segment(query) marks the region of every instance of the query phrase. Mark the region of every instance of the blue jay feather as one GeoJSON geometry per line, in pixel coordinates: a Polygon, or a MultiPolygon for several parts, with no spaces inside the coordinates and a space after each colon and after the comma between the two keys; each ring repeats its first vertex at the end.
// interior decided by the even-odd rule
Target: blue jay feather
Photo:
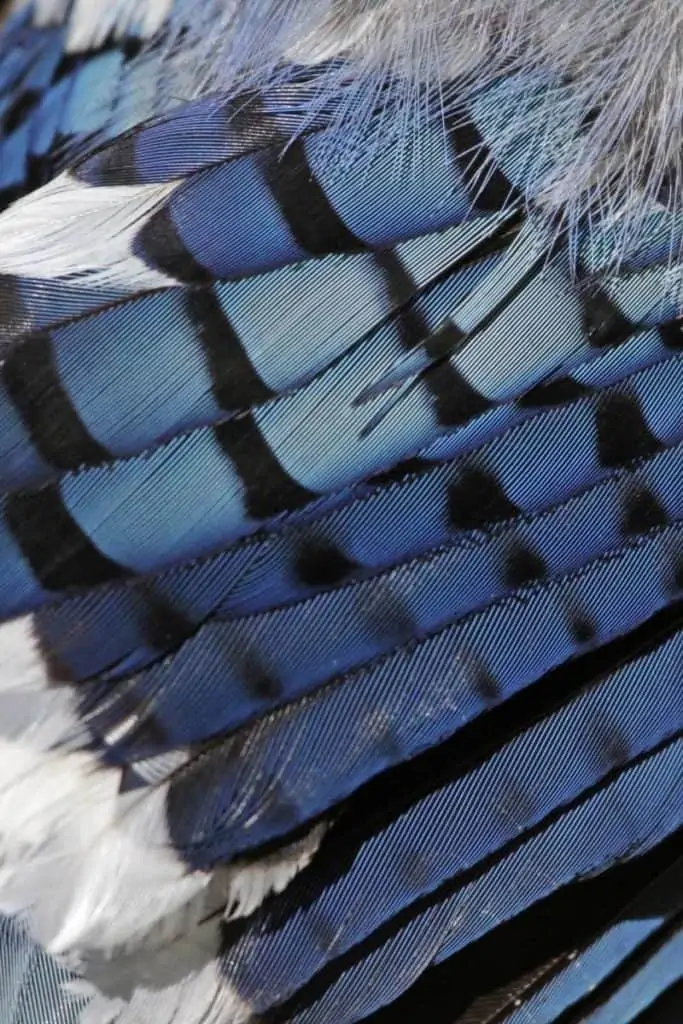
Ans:
{"type": "Polygon", "coordinates": [[[3,207],[26,192],[48,181],[71,150],[89,140],[113,137],[126,128],[158,113],[173,101],[166,98],[160,82],[161,60],[152,52],[137,62],[133,60],[142,48],[142,40],[132,25],[129,33],[79,52],[68,52],[66,27],[56,24],[38,28],[31,23],[30,11],[26,8],[13,16],[4,30],[3,58],[0,67],[0,115],[2,119],[2,147],[0,151],[0,203],[3,207]]]}
{"type": "MultiPolygon", "coordinates": [[[[531,1014],[536,1021],[553,1021],[560,1013],[583,1003],[584,1015],[600,1006],[606,994],[619,989],[620,970],[624,981],[628,976],[627,966],[630,959],[642,966],[653,956],[678,928],[683,890],[680,876],[681,866],[680,861],[641,891],[629,905],[622,908],[606,928],[593,941],[562,961],[543,978],[534,981],[537,987],[524,1003],[514,1007],[501,1018],[510,1023],[528,1020],[531,1014]]],[[[669,987],[664,979],[663,989],[669,987]]]]}
{"type": "MultiPolygon", "coordinates": [[[[467,70],[440,0],[423,0],[414,19],[401,0],[306,8],[296,0],[235,5],[227,0],[101,6],[43,0],[19,6],[0,34],[0,789],[0,1007],[9,1024],[353,1024],[394,1024],[427,1013],[434,1024],[668,1024],[683,1007],[683,337],[681,323],[683,209],[668,146],[641,117],[638,64],[608,175],[595,140],[612,136],[613,92],[597,85],[639,34],[654,33],[668,1],[634,4],[595,46],[593,78],[538,3],[480,4],[453,19],[472,46],[467,70]],[[401,22],[408,64],[397,59],[389,14],[401,22]],[[494,49],[490,73],[477,60],[481,39],[494,49]],[[436,51],[425,41],[438,21],[444,36],[436,51]]],[[[583,0],[575,0],[565,29],[584,39],[583,0]]]]}

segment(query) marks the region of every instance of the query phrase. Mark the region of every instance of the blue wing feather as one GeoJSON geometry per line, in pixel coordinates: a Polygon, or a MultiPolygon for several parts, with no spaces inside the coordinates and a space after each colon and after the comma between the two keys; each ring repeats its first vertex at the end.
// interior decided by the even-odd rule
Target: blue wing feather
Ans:
{"type": "MultiPolygon", "coordinates": [[[[33,270],[0,276],[0,613],[4,619],[30,612],[53,695],[69,693],[102,771],[132,771],[140,804],[159,795],[172,854],[192,870],[267,863],[322,820],[330,831],[305,870],[241,921],[224,923],[215,965],[219,982],[248,1007],[248,1020],[341,1024],[406,1012],[440,971],[462,972],[466,959],[567,891],[586,909],[585,879],[612,876],[624,862],[675,861],[683,774],[680,605],[683,582],[683,346],[680,325],[680,212],[654,207],[637,241],[612,262],[619,224],[602,215],[580,226],[576,237],[543,233],[532,211],[553,151],[584,129],[564,119],[551,74],[512,71],[425,119],[412,137],[390,103],[357,126],[343,122],[354,89],[343,69],[335,94],[316,91],[326,68],[283,68],[258,90],[180,102],[173,92],[163,40],[142,50],[133,30],[84,54],[67,54],[63,27],[37,29],[26,11],[7,25],[0,50],[0,201],[9,202],[56,173],[66,153],[79,156],[63,182],[72,197],[133,196],[152,185],[169,186],[151,213],[134,224],[129,275],[31,277],[33,270]],[[507,126],[522,109],[529,127],[512,138],[507,126]],[[548,114],[543,148],[536,131],[540,108],[548,114]],[[354,159],[338,162],[348,132],[354,159]]],[[[582,1020],[626,1024],[680,980],[680,899],[652,918],[629,916],[630,889],[617,924],[579,930],[582,972],[567,941],[549,982],[530,986],[499,1020],[560,1022],[596,985],[582,1020]]],[[[71,245],[75,232],[49,223],[71,245]]]]}

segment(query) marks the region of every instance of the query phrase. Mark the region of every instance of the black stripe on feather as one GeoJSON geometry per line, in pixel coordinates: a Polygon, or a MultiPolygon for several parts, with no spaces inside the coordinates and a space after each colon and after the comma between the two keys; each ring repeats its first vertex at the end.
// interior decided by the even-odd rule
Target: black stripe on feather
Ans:
{"type": "Polygon", "coordinates": [[[450,321],[434,332],[435,337],[426,341],[425,351],[438,354],[435,362],[426,370],[421,378],[429,388],[435,400],[436,412],[440,425],[448,428],[462,425],[484,413],[496,404],[471,385],[451,360],[461,349],[476,343],[476,339],[490,327],[504,310],[519,296],[534,279],[547,257],[542,257],[533,263],[499,302],[484,315],[471,332],[465,334],[456,323],[450,321]]]}
{"type": "Polygon", "coordinates": [[[413,351],[418,345],[423,344],[428,355],[436,361],[441,360],[432,372],[426,373],[422,378],[429,389],[437,410],[437,416],[441,424],[446,425],[455,417],[468,415],[471,410],[476,414],[489,406],[448,362],[448,356],[459,350],[467,338],[454,323],[450,322],[435,332],[430,332],[427,322],[412,300],[418,289],[413,279],[396,254],[389,250],[376,253],[375,258],[385,276],[390,297],[399,308],[394,317],[399,329],[402,344],[407,351],[413,351]]]}
{"type": "Polygon", "coordinates": [[[135,240],[134,252],[149,266],[179,282],[190,284],[209,284],[212,276],[194,257],[183,242],[174,223],[170,203],[168,201],[152,215],[142,227],[135,240]]]}
{"type": "Polygon", "coordinates": [[[272,149],[264,153],[265,172],[270,190],[296,241],[305,250],[313,255],[320,256],[332,252],[354,252],[366,248],[365,243],[350,230],[331,204],[309,163],[306,152],[304,139],[298,137],[280,150],[272,149]]]}
{"type": "Polygon", "coordinates": [[[622,513],[621,528],[625,536],[635,536],[645,534],[652,530],[667,526],[670,520],[668,513],[651,489],[644,485],[632,481],[625,489],[622,500],[622,513]]]}
{"type": "MultiPolygon", "coordinates": [[[[450,428],[463,425],[481,415],[490,409],[493,403],[474,387],[452,364],[448,359],[443,359],[428,369],[422,378],[429,388],[435,404],[437,418],[441,427],[450,428]]],[[[452,336],[454,345],[461,345],[461,333],[454,327],[452,336]]],[[[447,344],[446,340],[442,337],[442,344],[447,344]]]]}
{"type": "Polygon", "coordinates": [[[634,331],[634,326],[622,313],[606,292],[592,283],[588,288],[579,292],[582,308],[584,329],[592,347],[599,349],[618,346],[628,339],[634,331]]]}
{"type": "Polygon", "coordinates": [[[187,289],[184,297],[188,314],[197,331],[205,355],[211,378],[213,394],[219,406],[225,410],[236,410],[263,403],[274,394],[263,381],[251,363],[232,324],[224,312],[218,299],[211,288],[187,289]]]}
{"type": "Polygon", "coordinates": [[[598,458],[602,467],[613,468],[626,465],[631,462],[653,456],[663,449],[663,445],[650,431],[637,396],[624,390],[607,391],[600,396],[595,416],[597,438],[598,458]]]}
{"type": "Polygon", "coordinates": [[[591,393],[591,388],[570,377],[563,377],[535,386],[516,401],[521,408],[542,408],[555,406],[572,402],[591,393]]]}
{"type": "MultiPolygon", "coordinates": [[[[402,342],[408,351],[412,351],[419,343],[424,342],[427,353],[435,360],[458,351],[468,337],[452,321],[445,324],[432,334],[425,319],[412,301],[421,290],[395,250],[376,250],[374,257],[385,278],[391,305],[397,309],[396,318],[400,329],[402,342]]],[[[491,233],[438,275],[430,284],[430,288],[439,281],[506,249],[515,239],[524,225],[523,214],[516,213],[507,218],[491,233]]]]}
{"type": "Polygon", "coordinates": [[[520,508],[509,499],[494,472],[472,461],[463,466],[456,481],[450,484],[448,490],[448,511],[451,524],[455,530],[467,530],[480,528],[493,522],[510,519],[520,513],[520,508]]]}
{"type": "Polygon", "coordinates": [[[456,162],[459,167],[473,202],[481,211],[497,211],[512,203],[522,203],[522,196],[495,161],[479,129],[467,110],[461,105],[445,110],[445,116],[449,142],[456,162]]]}
{"type": "Polygon", "coordinates": [[[51,465],[60,470],[71,470],[83,465],[94,465],[107,460],[111,454],[92,437],[76,412],[63,385],[55,362],[52,342],[48,332],[37,332],[26,337],[11,349],[2,367],[2,378],[8,394],[38,452],[51,465]]]}
{"type": "Polygon", "coordinates": [[[82,531],[65,508],[57,485],[49,485],[38,490],[20,492],[6,497],[5,518],[8,526],[37,579],[46,589],[58,591],[74,586],[93,586],[125,576],[124,569],[104,555],[82,531]]]}
{"type": "Polygon", "coordinates": [[[412,301],[418,291],[416,283],[396,252],[390,249],[375,251],[374,258],[385,279],[390,302],[397,310],[395,317],[400,332],[401,342],[407,351],[413,350],[429,333],[425,320],[412,301]]]}
{"type": "MultiPolygon", "coordinates": [[[[115,143],[104,146],[96,161],[97,171],[97,186],[105,186],[134,185],[138,183],[138,178],[136,156],[136,138],[140,129],[134,128],[116,139],[115,143]]],[[[80,177],[77,165],[73,172],[76,178],[80,177]]],[[[92,184],[87,175],[82,178],[92,184]]]]}
{"type": "MultiPolygon", "coordinates": [[[[398,326],[402,343],[407,351],[412,351],[421,344],[433,364],[418,378],[430,389],[440,424],[445,427],[456,426],[485,411],[493,404],[470,385],[449,360],[491,324],[506,304],[519,294],[533,277],[538,268],[534,265],[496,307],[487,314],[469,336],[454,321],[448,320],[433,332],[413,300],[420,290],[396,253],[391,250],[382,250],[375,253],[375,258],[386,279],[388,293],[393,305],[398,307],[393,317],[398,326]]],[[[523,224],[523,218],[516,214],[500,225],[494,232],[452,265],[444,273],[452,274],[505,247],[517,236],[523,224]]]]}
{"type": "Polygon", "coordinates": [[[529,544],[520,542],[514,538],[505,553],[502,575],[508,587],[515,588],[527,585],[536,581],[543,580],[547,574],[547,568],[543,559],[529,544]]]}
{"type": "Polygon", "coordinates": [[[660,337],[664,345],[677,352],[683,348],[683,321],[677,320],[661,325],[658,329],[660,337]]]}
{"type": "Polygon", "coordinates": [[[295,558],[294,567],[297,578],[306,585],[317,588],[338,585],[354,573],[359,566],[352,560],[334,543],[325,538],[312,535],[303,538],[295,558]]]}
{"type": "Polygon", "coordinates": [[[216,440],[239,473],[245,487],[245,504],[248,514],[254,519],[263,520],[303,507],[317,496],[292,478],[279,462],[250,414],[245,414],[218,425],[214,429],[216,440]]]}
{"type": "Polygon", "coordinates": [[[150,645],[154,649],[169,653],[178,649],[186,639],[194,635],[197,629],[196,621],[187,615],[179,605],[173,603],[155,589],[153,581],[145,579],[140,581],[137,588],[144,601],[143,631],[150,645]]]}

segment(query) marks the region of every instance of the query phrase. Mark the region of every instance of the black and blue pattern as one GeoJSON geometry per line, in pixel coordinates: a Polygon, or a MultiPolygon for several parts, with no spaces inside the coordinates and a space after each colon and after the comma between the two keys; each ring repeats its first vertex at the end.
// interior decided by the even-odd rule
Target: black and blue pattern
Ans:
{"type": "Polygon", "coordinates": [[[196,870],[272,853],[322,821],[329,829],[311,865],[246,919],[224,922],[218,962],[223,979],[262,1024],[393,1024],[431,1008],[430,1024],[660,1024],[682,997],[683,631],[683,339],[679,319],[683,264],[671,257],[681,236],[680,215],[654,207],[646,234],[614,265],[608,257],[617,227],[604,221],[580,226],[576,254],[560,229],[549,242],[532,211],[548,153],[536,154],[533,131],[512,141],[503,129],[511,109],[547,107],[551,133],[568,134],[550,77],[510,75],[449,105],[445,120],[425,118],[421,137],[388,149],[373,144],[392,107],[368,121],[366,155],[341,168],[329,159],[331,140],[344,130],[331,100],[309,111],[317,74],[294,69],[260,91],[204,98],[166,110],[161,54],[130,37],[76,57],[65,55],[63,29],[36,30],[26,12],[6,26],[0,59],[0,202],[9,202],[55,174],[64,151],[81,156],[68,172],[76,188],[174,186],[135,233],[132,253],[159,285],[0,276],[0,608],[3,618],[32,613],[53,686],[70,686],[102,761],[127,767],[141,794],[158,782],[145,768],[181,751],[166,775],[165,818],[176,855],[196,870]]]}
{"type": "Polygon", "coordinates": [[[37,28],[32,24],[31,10],[28,6],[10,18],[4,30],[2,55],[0,61],[0,206],[4,206],[51,179],[69,152],[77,151],[86,141],[113,138],[126,129],[161,112],[173,103],[164,87],[160,53],[144,52],[141,38],[132,32],[85,51],[73,52],[66,48],[66,27],[59,25],[37,28]]]}

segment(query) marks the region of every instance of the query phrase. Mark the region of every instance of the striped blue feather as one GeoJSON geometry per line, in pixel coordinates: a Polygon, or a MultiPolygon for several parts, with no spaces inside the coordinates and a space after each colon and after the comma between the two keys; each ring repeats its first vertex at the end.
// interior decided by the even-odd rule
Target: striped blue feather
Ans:
{"type": "MultiPolygon", "coordinates": [[[[91,461],[134,454],[179,432],[216,421],[224,415],[262,403],[274,394],[296,389],[337,360],[412,295],[397,295],[382,259],[369,254],[340,256],[239,282],[220,283],[197,290],[165,289],[106,309],[96,314],[16,341],[6,355],[0,399],[0,486],[13,489],[41,484],[52,475],[46,459],[62,469],[88,462],[89,450],[77,444],[64,419],[76,415],[96,445],[91,461]],[[340,289],[355,297],[351,311],[336,301],[340,289]],[[60,406],[53,397],[55,372],[65,395],[60,406]],[[46,427],[35,420],[46,409],[46,427]],[[325,314],[325,335],[319,329],[319,318],[325,314]]],[[[440,237],[416,238],[387,255],[418,291],[449,269],[469,242],[470,232],[456,227],[440,237]]],[[[481,261],[449,278],[449,296],[466,294],[490,267],[490,261],[481,261]]]]}
{"type": "MultiPolygon", "coordinates": [[[[612,641],[643,624],[680,592],[674,571],[667,568],[679,549],[681,530],[677,525],[637,541],[612,556],[599,558],[574,574],[529,586],[421,640],[405,642],[391,653],[345,675],[331,676],[324,686],[247,725],[221,742],[212,742],[196,765],[184,770],[179,788],[187,803],[175,836],[178,845],[198,847],[194,854],[199,863],[209,863],[240,850],[262,844],[328,809],[375,775],[449,738],[466,723],[542,678],[545,674],[582,653],[612,641]],[[640,579],[637,591],[629,587],[628,578],[640,579]],[[304,786],[307,801],[301,804],[297,795],[304,786]],[[269,790],[277,779],[277,800],[269,790]],[[499,635],[507,636],[506,646],[499,644],[499,635]]],[[[116,746],[126,759],[150,756],[203,735],[214,736],[223,722],[229,727],[233,709],[217,702],[206,712],[212,691],[199,678],[192,690],[192,713],[179,685],[159,694],[139,710],[139,719],[116,746]]],[[[242,694],[242,707],[255,700],[261,679],[256,666],[251,694],[242,694]]],[[[265,682],[275,683],[265,667],[265,682]]]]}
{"type": "MultiPolygon", "coordinates": [[[[251,613],[310,596],[318,578],[319,586],[381,570],[451,541],[463,528],[482,527],[497,520],[542,512],[559,505],[551,522],[561,523],[563,501],[602,480],[613,479],[615,483],[588,496],[582,506],[591,509],[593,501],[606,500],[609,516],[591,544],[591,530],[586,528],[584,557],[599,553],[600,544],[614,545],[631,495],[649,490],[673,519],[677,515],[665,474],[677,465],[677,449],[669,456],[658,456],[634,474],[624,476],[618,468],[587,462],[568,490],[566,475],[544,471],[544,487],[535,504],[524,499],[513,480],[526,481],[534,471],[523,459],[529,440],[538,437],[552,450],[553,436],[548,425],[556,419],[558,444],[570,428],[578,442],[585,419],[586,444],[577,452],[584,460],[592,457],[593,434],[588,400],[581,400],[561,416],[551,409],[540,412],[514,433],[504,436],[472,462],[433,468],[313,518],[311,522],[262,537],[209,560],[168,572],[138,588],[130,587],[57,606],[40,621],[61,659],[79,679],[108,667],[129,671],[156,652],[149,650],[150,585],[154,599],[175,610],[190,632],[209,617],[251,613]],[[77,632],[77,654],[70,636],[69,618],[89,623],[88,642],[77,632]],[[113,636],[106,625],[106,615],[115,613],[122,629],[113,636]],[[520,459],[516,473],[501,471],[519,448],[520,459]],[[481,491],[480,479],[492,481],[492,497],[481,491]]],[[[673,390],[673,365],[656,365],[635,380],[666,380],[673,390]]],[[[627,431],[622,463],[648,456],[631,442],[627,431]]],[[[573,549],[581,559],[582,533],[573,549]]],[[[597,407],[606,402],[607,391],[597,399],[597,407]]],[[[176,643],[172,632],[166,643],[176,643]]],[[[647,393],[637,386],[636,395],[647,393]]]]}
{"type": "MultiPolygon", "coordinates": [[[[41,616],[41,628],[62,661],[78,680],[110,667],[129,672],[148,657],[163,653],[160,637],[151,651],[148,625],[155,601],[176,610],[189,628],[210,616],[252,613],[309,596],[318,587],[385,568],[452,540],[454,527],[447,512],[449,486],[458,480],[458,467],[443,467],[343,504],[339,510],[312,515],[310,523],[277,531],[205,561],[171,570],[138,586],[132,584],[58,604],[41,616]],[[76,646],[71,638],[70,620],[89,627],[78,630],[76,646]],[[114,635],[107,626],[107,616],[112,616],[120,626],[114,635]]],[[[606,387],[666,356],[668,349],[656,331],[634,336],[632,341],[577,369],[571,378],[590,388],[606,387]]],[[[464,432],[459,431],[423,454],[432,458],[443,457],[447,441],[458,452],[455,442],[464,432]]],[[[506,407],[510,424],[534,413],[533,407],[512,406],[506,407]]],[[[487,518],[484,508],[478,521],[485,525],[487,518]]],[[[549,489],[546,508],[555,498],[549,489]]],[[[514,516],[516,509],[510,504],[506,514],[514,516]]],[[[495,519],[494,510],[489,510],[488,519],[495,519]]],[[[166,643],[175,642],[171,632],[166,643]]]]}
{"type": "MultiPolygon", "coordinates": [[[[555,888],[621,860],[643,852],[681,825],[680,805],[671,806],[672,782],[682,769],[683,742],[679,738],[640,763],[620,773],[613,782],[578,803],[529,838],[524,838],[471,881],[433,894],[424,906],[396,922],[381,943],[371,943],[346,965],[343,959],[323,990],[306,1003],[300,994],[286,1010],[292,1021],[344,1024],[362,1019],[406,989],[426,967],[451,956],[501,922],[520,912],[555,888]],[[627,797],[627,807],[619,797],[627,797]]],[[[243,996],[249,995],[260,1012],[286,999],[287,989],[275,982],[271,988],[261,972],[271,965],[240,956],[236,970],[230,966],[240,949],[227,954],[225,972],[243,996]]],[[[289,948],[290,968],[298,951],[289,948]]]]}
{"type": "MultiPolygon", "coordinates": [[[[413,391],[414,419],[407,408],[397,409],[367,439],[362,436],[365,411],[350,406],[336,367],[301,391],[256,411],[252,420],[236,420],[216,430],[201,429],[175,439],[143,456],[65,476],[54,491],[45,488],[6,499],[4,528],[0,540],[6,552],[7,584],[3,597],[7,613],[42,603],[44,591],[31,569],[31,560],[51,590],[86,581],[78,578],[81,538],[62,549],[58,540],[45,570],[38,551],[23,557],[10,528],[18,515],[30,514],[50,529],[49,517],[57,496],[78,528],[111,561],[111,568],[103,567],[101,581],[116,575],[118,565],[132,572],[151,572],[173,562],[198,556],[254,532],[261,523],[306,504],[314,497],[358,481],[419,450],[438,430],[422,392],[413,391]],[[283,499],[260,497],[261,475],[269,474],[271,456],[290,473],[295,489],[283,499]],[[310,431],[320,390],[326,390],[326,414],[338,425],[339,433],[322,435],[310,431]],[[237,465],[248,458],[258,502],[246,487],[237,465]],[[195,498],[198,489],[204,492],[206,504],[198,507],[195,498]],[[261,441],[272,447],[272,454],[262,454],[261,441]],[[356,423],[356,445],[351,424],[356,423]]],[[[528,513],[558,501],[608,475],[614,465],[652,453],[658,446],[674,444],[680,438],[681,420],[677,389],[683,363],[678,357],[640,373],[611,405],[605,395],[585,399],[572,406],[543,411],[481,451],[478,463],[492,474],[510,502],[528,513]],[[606,407],[624,413],[612,435],[600,437],[600,416],[606,407]],[[571,431],[575,443],[560,461],[553,457],[571,431]],[[544,465],[542,476],[533,468],[544,465]],[[630,421],[636,409],[635,427],[630,421]]]]}
{"type": "MultiPolygon", "coordinates": [[[[508,70],[481,88],[415,92],[424,114],[411,134],[389,83],[369,75],[363,86],[377,107],[344,121],[360,95],[346,61],[281,68],[255,90],[180,100],[193,72],[170,59],[165,37],[142,52],[135,27],[80,54],[66,53],[63,27],[36,29],[24,12],[0,35],[0,202],[10,202],[76,160],[60,181],[80,213],[88,274],[65,275],[76,234],[42,193],[28,209],[47,212],[45,262],[8,259],[27,273],[0,275],[0,617],[37,613],[3,628],[7,649],[18,644],[1,744],[21,733],[12,716],[26,688],[39,711],[0,770],[34,757],[49,787],[73,770],[79,781],[47,829],[78,824],[83,786],[111,787],[112,827],[140,845],[133,875],[153,862],[193,885],[201,871],[230,866],[212,881],[206,903],[157,919],[140,890],[140,935],[83,939],[92,877],[64,891],[71,904],[60,920],[95,977],[152,987],[157,954],[182,978],[187,953],[195,968],[195,917],[210,927],[258,894],[264,872],[275,889],[241,921],[220,921],[220,949],[207,952],[219,980],[208,1016],[230,1016],[227,1000],[249,1021],[341,1024],[403,1012],[444,970],[486,997],[503,984],[505,1021],[552,1021],[586,1002],[590,1024],[625,1024],[681,978],[678,907],[640,918],[630,890],[620,897],[618,922],[578,927],[526,989],[521,958],[515,977],[465,978],[513,923],[518,937],[564,889],[586,907],[582,880],[671,849],[683,812],[683,631],[683,358],[679,211],[652,204],[638,237],[622,247],[622,224],[597,207],[573,235],[536,217],[549,175],[590,126],[551,70],[508,70]],[[89,218],[94,201],[128,197],[111,224],[124,227],[142,191],[157,183],[164,198],[131,229],[132,259],[89,218]],[[311,854],[308,832],[322,820],[328,832],[311,854]],[[64,749],[83,727],[89,740],[78,753],[64,749]],[[57,707],[68,723],[42,719],[43,707],[57,707]]],[[[119,1024],[169,1014],[188,1024],[164,978],[119,1024]]],[[[32,979],[0,988],[16,1024],[32,979]]],[[[21,908],[23,897],[6,891],[11,871],[3,859],[0,905],[21,908]]],[[[0,972],[15,933],[0,922],[0,972]]],[[[22,832],[18,876],[36,852],[22,832]]],[[[500,1017],[474,1004],[468,1024],[500,1017]]],[[[127,884],[124,862],[112,869],[111,888],[127,884]]],[[[8,232],[27,208],[21,204],[4,214],[8,232]]],[[[433,1022],[452,1021],[442,997],[433,1022]]],[[[42,928],[43,894],[30,887],[42,928]]],[[[11,961],[25,967],[26,944],[11,961]]]]}
{"type": "Polygon", "coordinates": [[[675,678],[683,650],[680,634],[659,650],[623,668],[525,732],[477,766],[380,824],[359,845],[350,864],[329,882],[315,867],[299,887],[310,893],[306,917],[287,915],[286,906],[297,890],[285,894],[250,930],[243,974],[250,986],[267,974],[269,987],[281,998],[302,986],[329,961],[335,960],[416,901],[480,863],[601,782],[605,776],[652,749],[683,726],[683,701],[676,691],[675,678]],[[324,922],[332,941],[324,946],[317,941],[316,922],[324,922]],[[642,685],[643,679],[656,684],[650,696],[642,685]],[[547,771],[538,773],[537,758],[543,758],[547,771]]]}
{"type": "Polygon", "coordinates": [[[552,579],[577,570],[591,560],[619,550],[625,535],[647,531],[670,519],[683,521],[683,497],[676,482],[683,466],[683,449],[662,454],[632,476],[612,481],[548,513],[475,538],[415,562],[408,562],[389,572],[282,609],[275,608],[234,621],[205,624],[175,652],[138,678],[121,683],[121,703],[108,694],[104,722],[128,717],[131,706],[152,707],[156,723],[171,742],[183,744],[206,736],[206,729],[230,729],[319,687],[331,676],[347,673],[393,651],[399,645],[416,642],[479,609],[487,608],[525,584],[552,579]],[[641,494],[657,494],[659,515],[630,525],[631,503],[641,494]],[[188,690],[202,694],[197,717],[189,713],[183,699],[188,690]],[[319,629],[327,636],[324,646],[319,643],[319,629]]]}

